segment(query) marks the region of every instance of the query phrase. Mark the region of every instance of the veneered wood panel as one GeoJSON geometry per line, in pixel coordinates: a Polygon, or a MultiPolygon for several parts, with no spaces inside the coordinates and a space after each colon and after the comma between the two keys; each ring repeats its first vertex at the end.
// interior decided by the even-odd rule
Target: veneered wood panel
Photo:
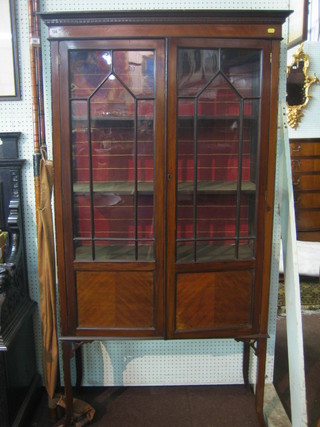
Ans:
{"type": "Polygon", "coordinates": [[[188,37],[192,37],[195,33],[200,37],[218,37],[236,38],[240,36],[255,39],[260,38],[269,39],[281,37],[281,25],[277,24],[272,25],[273,33],[270,33],[270,25],[266,24],[265,25],[253,23],[239,23],[239,18],[231,25],[227,25],[217,22],[214,25],[206,23],[191,23],[186,20],[183,25],[177,25],[177,23],[153,23],[153,25],[143,24],[133,26],[120,24],[121,25],[87,25],[90,21],[86,17],[86,25],[67,25],[62,26],[58,25],[54,26],[49,29],[49,40],[62,39],[82,39],[84,32],[88,39],[97,37],[97,27],[98,29],[98,36],[102,37],[112,37],[116,33],[121,33],[122,37],[166,37],[177,37],[181,36],[188,37]]]}
{"type": "Polygon", "coordinates": [[[176,280],[176,330],[179,331],[211,329],[220,329],[250,327],[252,322],[253,286],[253,271],[232,271],[230,272],[214,272],[178,274],[176,280]]]}
{"type": "Polygon", "coordinates": [[[301,190],[318,190],[320,187],[320,174],[316,175],[300,175],[295,173],[294,175],[293,173],[293,185],[294,191],[301,190]]]}
{"type": "Polygon", "coordinates": [[[292,168],[292,172],[297,174],[302,173],[319,173],[320,167],[320,158],[314,157],[301,157],[299,158],[293,158],[291,162],[292,168]]]}
{"type": "Polygon", "coordinates": [[[313,209],[315,210],[307,209],[303,210],[301,209],[297,209],[296,212],[297,227],[299,231],[310,231],[314,228],[318,230],[320,230],[320,209],[313,209]]]}
{"type": "Polygon", "coordinates": [[[290,150],[291,156],[292,158],[296,157],[311,156],[320,156],[320,140],[318,139],[309,140],[307,139],[292,139],[294,140],[290,140],[290,150]]]}
{"type": "Polygon", "coordinates": [[[154,276],[153,272],[96,272],[82,271],[76,274],[77,319],[78,326],[90,328],[154,328],[154,276]]]}
{"type": "Polygon", "coordinates": [[[320,240],[320,231],[313,231],[315,230],[308,232],[297,232],[297,236],[298,240],[307,241],[319,242],[320,240]]]}
{"type": "Polygon", "coordinates": [[[296,191],[294,195],[294,200],[296,211],[301,208],[308,208],[306,209],[315,208],[320,208],[320,188],[319,191],[318,191],[307,193],[296,191]]]}

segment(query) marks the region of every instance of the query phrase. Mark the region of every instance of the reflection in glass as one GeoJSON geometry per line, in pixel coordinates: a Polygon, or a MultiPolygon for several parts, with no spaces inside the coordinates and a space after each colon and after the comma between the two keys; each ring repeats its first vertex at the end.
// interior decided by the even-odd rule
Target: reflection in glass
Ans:
{"type": "Polygon", "coordinates": [[[304,61],[299,61],[292,66],[287,78],[287,102],[289,106],[298,105],[304,104],[306,100],[304,82],[305,84],[304,65],[304,61]]]}
{"type": "Polygon", "coordinates": [[[320,82],[316,76],[312,77],[308,75],[309,57],[303,50],[303,44],[301,44],[298,49],[293,55],[291,64],[287,66],[287,102],[288,112],[287,110],[288,124],[294,129],[297,127],[303,115],[302,111],[307,105],[311,96],[309,90],[312,84],[320,82]]]}
{"type": "Polygon", "coordinates": [[[114,64],[114,71],[116,78],[123,82],[130,91],[137,97],[149,98],[154,96],[154,59],[152,51],[124,51],[118,50],[113,52],[114,64]]]}
{"type": "Polygon", "coordinates": [[[193,49],[179,49],[178,54],[178,72],[179,96],[196,96],[200,90],[202,90],[206,85],[218,71],[219,57],[219,50],[193,49]]]}
{"type": "Polygon", "coordinates": [[[92,51],[90,50],[73,50],[69,52],[70,68],[70,94],[73,98],[80,97],[82,98],[89,97],[92,93],[104,80],[111,72],[111,51],[97,50],[92,51]]]}

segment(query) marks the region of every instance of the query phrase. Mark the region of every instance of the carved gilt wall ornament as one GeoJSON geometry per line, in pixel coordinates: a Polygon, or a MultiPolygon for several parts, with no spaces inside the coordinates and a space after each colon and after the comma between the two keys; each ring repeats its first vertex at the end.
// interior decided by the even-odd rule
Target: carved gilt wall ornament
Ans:
{"type": "Polygon", "coordinates": [[[296,129],[303,115],[302,109],[305,108],[311,96],[309,93],[310,86],[314,83],[318,83],[319,80],[316,76],[312,77],[308,75],[307,70],[309,66],[309,55],[305,54],[303,50],[303,44],[300,44],[299,48],[293,55],[291,64],[287,66],[287,94],[286,98],[287,106],[287,112],[288,124],[294,129],[296,129]]]}

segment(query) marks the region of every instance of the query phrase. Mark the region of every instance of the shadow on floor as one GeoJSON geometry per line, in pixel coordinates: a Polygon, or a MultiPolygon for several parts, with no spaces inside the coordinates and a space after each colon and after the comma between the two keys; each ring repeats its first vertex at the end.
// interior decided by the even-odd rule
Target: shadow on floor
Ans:
{"type": "MultiPolygon", "coordinates": [[[[104,427],[252,427],[259,426],[254,404],[254,396],[243,386],[164,386],[162,387],[86,387],[81,389],[81,398],[91,404],[95,408],[96,412],[93,422],[89,425],[104,427]]],[[[308,427],[318,427],[317,423],[320,418],[320,311],[308,311],[303,314],[304,347],[308,414],[308,427]]],[[[275,356],[274,385],[285,409],[290,418],[290,398],[288,374],[287,344],[286,333],[286,316],[279,316],[277,323],[277,334],[275,356]]],[[[54,422],[49,417],[45,392],[29,425],[33,427],[54,427],[54,422]]]]}
{"type": "MultiPolygon", "coordinates": [[[[320,311],[305,310],[302,315],[304,350],[306,390],[308,422],[308,427],[317,427],[320,419],[320,311]]],[[[290,397],[287,348],[286,325],[286,316],[279,316],[277,322],[277,330],[275,354],[274,381],[275,388],[290,419],[291,420],[290,397]]]]}

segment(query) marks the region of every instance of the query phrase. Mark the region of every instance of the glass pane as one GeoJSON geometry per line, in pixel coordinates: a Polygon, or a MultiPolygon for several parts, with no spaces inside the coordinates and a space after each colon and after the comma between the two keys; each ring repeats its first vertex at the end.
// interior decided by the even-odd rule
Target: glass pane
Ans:
{"type": "MultiPolygon", "coordinates": [[[[236,240],[212,241],[203,241],[197,240],[195,248],[194,241],[186,241],[177,243],[177,259],[179,263],[200,262],[213,262],[219,260],[233,260],[237,258],[236,253],[236,240]]],[[[248,254],[248,250],[245,251],[246,258],[252,258],[248,254]]]]}
{"type": "Polygon", "coordinates": [[[70,51],[70,76],[72,94],[70,98],[72,151],[72,172],[74,199],[73,207],[75,222],[74,237],[75,253],[76,259],[120,260],[133,261],[154,259],[154,200],[153,196],[154,164],[154,51],[147,51],[103,50],[99,51],[70,51]]]}
{"type": "Polygon", "coordinates": [[[238,256],[236,257],[243,259],[251,259],[255,257],[255,240],[253,239],[242,239],[239,241],[238,248],[238,256]]]}
{"type": "Polygon", "coordinates": [[[223,240],[221,241],[208,241],[204,242],[198,241],[197,245],[196,258],[196,262],[211,262],[219,260],[232,260],[236,258],[236,240],[223,240]]]}
{"type": "Polygon", "coordinates": [[[186,240],[193,237],[193,227],[194,229],[193,220],[193,194],[182,192],[178,193],[177,216],[177,238],[178,240],[182,239],[186,240]]]}
{"type": "Polygon", "coordinates": [[[256,49],[222,49],[221,54],[221,69],[228,78],[230,82],[240,94],[243,98],[254,97],[259,97],[261,89],[261,51],[256,49]]]}
{"type": "Polygon", "coordinates": [[[114,65],[114,72],[117,78],[119,78],[134,95],[139,98],[144,97],[154,97],[154,53],[151,51],[114,51],[113,57],[114,65]]]}
{"type": "Polygon", "coordinates": [[[198,180],[202,182],[211,182],[216,185],[220,183],[232,182],[236,183],[238,176],[239,148],[238,132],[234,130],[230,130],[223,121],[214,127],[211,121],[201,123],[201,132],[198,133],[197,154],[197,172],[198,180]]]}
{"type": "Polygon", "coordinates": [[[71,131],[73,159],[72,170],[72,177],[76,191],[73,196],[73,212],[74,226],[73,233],[74,237],[75,257],[78,259],[92,259],[92,248],[91,239],[92,235],[91,222],[90,195],[87,191],[83,192],[83,187],[88,188],[89,184],[89,168],[88,145],[88,132],[87,109],[87,102],[73,101],[71,105],[71,131]]]}
{"type": "Polygon", "coordinates": [[[132,118],[134,111],[134,99],[125,87],[121,83],[113,73],[108,78],[99,88],[90,99],[90,112],[92,120],[98,120],[114,118],[118,118],[131,116],[132,118]]]}
{"type": "Polygon", "coordinates": [[[138,226],[137,235],[139,239],[147,239],[151,240],[154,235],[154,223],[153,200],[153,195],[145,195],[143,194],[138,196],[138,210],[137,214],[138,218],[138,226]]]}
{"type": "Polygon", "coordinates": [[[255,239],[257,163],[257,156],[259,139],[261,51],[249,49],[224,49],[218,50],[184,49],[179,52],[178,97],[177,146],[177,239],[177,262],[207,262],[218,259],[252,258],[255,239]],[[211,66],[203,67],[203,58],[211,58],[211,66]]]}
{"type": "MultiPolygon", "coordinates": [[[[73,194],[73,220],[74,228],[73,230],[75,255],[76,259],[92,259],[92,246],[91,239],[92,235],[91,222],[90,196],[88,192],[81,192],[81,188],[77,184],[74,186],[80,190],[73,194]]],[[[77,178],[81,177],[85,180],[88,174],[87,165],[84,160],[87,156],[82,153],[82,146],[87,146],[82,142],[74,144],[74,149],[78,150],[79,154],[76,167],[74,169],[74,174],[77,178]]],[[[89,185],[86,182],[85,185],[89,185]]]]}
{"type": "Polygon", "coordinates": [[[154,139],[153,118],[153,101],[138,101],[137,112],[138,116],[137,127],[137,161],[138,175],[137,177],[139,182],[146,182],[153,183],[154,177],[154,163],[153,154],[154,150],[153,143],[154,139]]]}
{"type": "Polygon", "coordinates": [[[194,101],[179,100],[179,114],[177,126],[177,152],[178,162],[177,166],[178,182],[183,182],[184,183],[188,182],[192,183],[194,179],[194,122],[193,118],[194,110],[194,101]]]}
{"type": "Polygon", "coordinates": [[[242,166],[242,186],[247,185],[251,182],[251,186],[257,182],[257,167],[256,169],[258,148],[259,128],[260,104],[260,100],[253,100],[249,101],[244,101],[244,110],[248,112],[252,117],[246,117],[243,121],[242,166]]]}
{"type": "Polygon", "coordinates": [[[206,85],[218,70],[219,58],[219,50],[193,49],[187,48],[189,49],[179,49],[178,54],[178,82],[179,88],[178,92],[179,96],[196,96],[206,85]]]}
{"type": "Polygon", "coordinates": [[[134,238],[134,200],[133,196],[121,195],[113,193],[104,194],[94,193],[94,222],[95,238],[102,238],[123,239],[134,238]]]}
{"type": "Polygon", "coordinates": [[[239,225],[239,235],[241,238],[244,237],[255,238],[256,233],[255,231],[256,227],[255,208],[256,201],[255,199],[255,195],[251,193],[245,194],[242,192],[240,200],[240,211],[239,216],[240,214],[239,225]]]}
{"type": "Polygon", "coordinates": [[[237,201],[235,193],[234,195],[199,195],[197,199],[197,235],[199,239],[208,238],[219,238],[217,239],[235,238],[236,234],[237,201]]]}
{"type": "Polygon", "coordinates": [[[126,261],[131,261],[135,260],[135,244],[134,240],[125,242],[121,240],[119,241],[101,240],[103,241],[95,241],[95,259],[101,261],[115,261],[119,260],[126,261]]]}
{"type": "Polygon", "coordinates": [[[177,245],[177,251],[176,258],[177,256],[177,261],[181,263],[194,262],[194,243],[193,241],[189,241],[179,242],[178,240],[177,245]]]}
{"type": "Polygon", "coordinates": [[[71,130],[72,150],[73,162],[72,166],[73,182],[89,182],[89,145],[88,126],[87,101],[72,101],[71,106],[71,130]]]}
{"type": "Polygon", "coordinates": [[[74,241],[75,253],[75,258],[78,260],[92,260],[92,241],[83,239],[84,240],[79,239],[75,239],[74,241]]]}
{"type": "Polygon", "coordinates": [[[83,239],[84,238],[91,238],[91,220],[90,199],[87,192],[83,194],[79,193],[75,195],[74,194],[73,203],[74,229],[74,237],[83,239]]]}
{"type": "Polygon", "coordinates": [[[70,96],[73,98],[88,98],[93,92],[103,81],[111,71],[111,51],[101,51],[77,50],[69,52],[70,68],[70,96]]]}
{"type": "Polygon", "coordinates": [[[236,91],[230,85],[223,75],[218,75],[202,93],[198,99],[198,115],[209,116],[225,115],[232,116],[236,116],[240,114],[240,98],[236,91]]]}
{"type": "Polygon", "coordinates": [[[146,241],[139,241],[138,244],[138,260],[143,261],[153,261],[154,259],[154,243],[152,240],[146,241]]]}

